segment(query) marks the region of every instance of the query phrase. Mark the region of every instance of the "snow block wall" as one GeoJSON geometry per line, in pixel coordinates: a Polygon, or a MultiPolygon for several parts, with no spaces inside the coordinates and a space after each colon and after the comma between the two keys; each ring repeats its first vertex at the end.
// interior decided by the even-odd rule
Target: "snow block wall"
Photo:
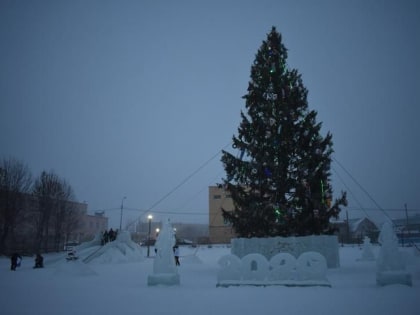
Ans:
{"type": "Polygon", "coordinates": [[[218,273],[217,285],[222,287],[246,285],[265,286],[275,285],[294,286],[331,286],[326,277],[327,267],[325,258],[320,254],[316,252],[304,252],[297,259],[289,253],[278,253],[269,260],[261,254],[255,253],[247,254],[241,259],[232,254],[221,257],[218,263],[221,268],[218,273]]]}
{"type": "Polygon", "coordinates": [[[328,268],[336,268],[340,267],[339,254],[339,245],[337,236],[329,235],[323,235],[319,236],[311,235],[313,236],[291,237],[254,238],[236,238],[231,240],[232,250],[231,248],[231,253],[241,258],[250,253],[259,253],[269,260],[278,253],[288,253],[296,258],[305,252],[312,251],[320,253],[326,260],[328,268]]]}

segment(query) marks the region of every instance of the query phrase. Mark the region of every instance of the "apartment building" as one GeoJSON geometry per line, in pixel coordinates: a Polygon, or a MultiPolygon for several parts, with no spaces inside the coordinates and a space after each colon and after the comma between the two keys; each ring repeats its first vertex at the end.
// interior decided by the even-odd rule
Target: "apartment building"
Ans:
{"type": "Polygon", "coordinates": [[[88,214],[85,211],[80,221],[77,229],[73,232],[68,241],[73,242],[82,242],[92,240],[98,233],[102,233],[106,230],[108,230],[108,217],[106,217],[104,211],[98,211],[93,214],[94,215],[88,214]]]}
{"type": "Polygon", "coordinates": [[[228,211],[232,211],[234,208],[233,201],[228,192],[221,186],[209,186],[209,235],[210,243],[218,243],[222,244],[226,243],[230,243],[230,240],[236,236],[232,227],[230,223],[225,221],[222,215],[222,209],[228,211]]]}

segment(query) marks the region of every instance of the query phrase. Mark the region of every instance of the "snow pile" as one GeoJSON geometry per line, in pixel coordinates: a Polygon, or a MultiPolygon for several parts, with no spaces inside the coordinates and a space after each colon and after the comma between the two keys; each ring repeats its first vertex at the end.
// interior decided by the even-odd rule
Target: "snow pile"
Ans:
{"type": "Polygon", "coordinates": [[[76,245],[76,250],[79,251],[96,246],[100,246],[101,245],[102,239],[101,233],[97,233],[95,236],[96,237],[92,240],[87,242],[83,242],[83,243],[77,246],[76,245]]]}
{"type": "Polygon", "coordinates": [[[137,260],[142,260],[141,254],[137,257],[136,253],[129,249],[127,249],[125,245],[116,246],[117,244],[108,243],[103,249],[98,252],[94,255],[95,257],[88,261],[88,263],[97,264],[106,264],[125,263],[137,260]],[[111,244],[115,246],[108,246],[111,244]]]}
{"type": "Polygon", "coordinates": [[[181,256],[180,260],[184,265],[184,263],[189,264],[201,264],[204,262],[195,254],[190,254],[192,255],[182,256],[181,256]]]}
{"type": "Polygon", "coordinates": [[[132,241],[129,232],[125,231],[121,231],[118,235],[116,240],[111,242],[106,243],[104,246],[99,247],[93,243],[91,248],[95,250],[91,251],[87,256],[82,257],[84,263],[90,263],[102,264],[117,263],[121,263],[141,261],[144,259],[144,255],[140,246],[132,241]]]}

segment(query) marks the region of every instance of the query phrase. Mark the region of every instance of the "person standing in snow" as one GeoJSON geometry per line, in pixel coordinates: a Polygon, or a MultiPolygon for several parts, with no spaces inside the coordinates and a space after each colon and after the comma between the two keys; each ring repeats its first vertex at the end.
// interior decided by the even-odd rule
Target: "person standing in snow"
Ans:
{"type": "Polygon", "coordinates": [[[105,230],[102,236],[101,245],[105,245],[108,241],[108,236],[109,238],[108,233],[108,232],[109,231],[105,230]]]}
{"type": "Polygon", "coordinates": [[[11,270],[14,271],[15,271],[17,266],[18,266],[18,261],[20,265],[20,263],[22,259],[22,258],[18,253],[14,253],[11,257],[11,270]]]}
{"type": "Polygon", "coordinates": [[[110,242],[114,241],[116,237],[114,230],[111,228],[108,233],[108,237],[110,242]]]}
{"type": "Polygon", "coordinates": [[[178,245],[175,245],[173,248],[175,260],[176,266],[180,266],[179,257],[179,249],[178,245]]]}
{"type": "Polygon", "coordinates": [[[38,253],[36,256],[35,261],[35,266],[33,267],[34,269],[37,268],[41,268],[45,267],[43,265],[43,256],[38,253]]]}

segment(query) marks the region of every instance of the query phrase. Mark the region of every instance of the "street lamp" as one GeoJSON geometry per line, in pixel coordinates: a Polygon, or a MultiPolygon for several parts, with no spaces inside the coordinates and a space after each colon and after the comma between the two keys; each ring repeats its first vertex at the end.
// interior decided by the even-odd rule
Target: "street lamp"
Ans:
{"type": "Polygon", "coordinates": [[[122,229],[122,225],[123,209],[123,203],[125,198],[126,200],[126,197],[123,197],[122,199],[121,206],[120,221],[120,225],[119,229],[120,233],[122,229]]]}
{"type": "Polygon", "coordinates": [[[148,218],[149,225],[148,232],[147,253],[147,257],[151,256],[150,255],[150,243],[151,237],[150,239],[151,233],[151,223],[153,216],[149,214],[147,218],[148,218]]]}

